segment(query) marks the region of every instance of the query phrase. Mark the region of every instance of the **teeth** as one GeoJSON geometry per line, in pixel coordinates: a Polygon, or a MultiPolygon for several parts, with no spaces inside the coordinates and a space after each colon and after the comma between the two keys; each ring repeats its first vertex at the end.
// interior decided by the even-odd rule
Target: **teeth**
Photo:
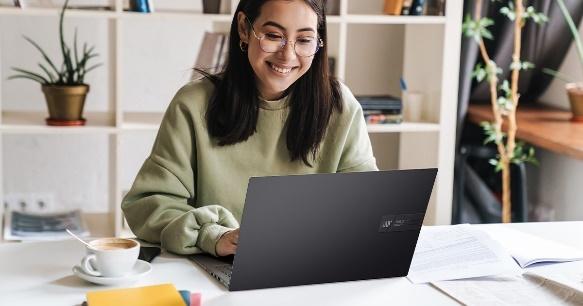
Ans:
{"type": "Polygon", "coordinates": [[[290,72],[292,69],[293,68],[288,68],[286,69],[278,67],[273,64],[270,63],[271,68],[276,71],[280,73],[281,73],[285,74],[290,72]]]}

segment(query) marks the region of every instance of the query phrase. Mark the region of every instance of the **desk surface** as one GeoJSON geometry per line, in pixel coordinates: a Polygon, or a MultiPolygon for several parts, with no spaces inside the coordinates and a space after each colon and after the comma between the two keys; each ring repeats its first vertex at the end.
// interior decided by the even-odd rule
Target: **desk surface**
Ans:
{"type": "MultiPolygon", "coordinates": [[[[517,117],[518,126],[517,137],[531,144],[560,154],[564,154],[577,159],[583,159],[583,123],[570,122],[571,112],[548,107],[539,106],[535,107],[527,106],[519,106],[517,117]]],[[[470,121],[478,124],[483,121],[492,121],[493,117],[490,105],[476,105],[474,104],[469,106],[468,113],[468,117],[470,121]]]]}
{"type": "MultiPolygon", "coordinates": [[[[405,278],[396,278],[304,286],[236,292],[229,292],[195,264],[187,259],[169,254],[164,254],[153,261],[153,269],[151,273],[130,286],[142,286],[170,282],[180,289],[201,292],[204,306],[221,305],[374,305],[458,305],[456,302],[430,285],[414,285],[405,278]]],[[[75,240],[55,242],[12,243],[0,245],[0,305],[79,305],[85,300],[85,292],[110,288],[87,283],[72,274],[71,269],[84,254],[84,248],[75,240]]],[[[485,229],[492,226],[507,226],[583,249],[583,222],[558,222],[556,223],[531,223],[500,225],[478,225],[485,229]]]]}

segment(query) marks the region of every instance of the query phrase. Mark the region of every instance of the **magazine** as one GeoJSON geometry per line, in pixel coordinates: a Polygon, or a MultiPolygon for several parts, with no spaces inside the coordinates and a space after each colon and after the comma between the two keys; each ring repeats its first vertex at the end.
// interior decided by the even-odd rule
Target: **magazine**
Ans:
{"type": "Polygon", "coordinates": [[[80,209],[70,211],[47,213],[34,213],[9,210],[5,211],[4,230],[4,240],[11,240],[31,241],[36,240],[59,240],[72,238],[65,230],[68,229],[75,234],[79,236],[88,236],[89,234],[83,221],[80,209]]]}

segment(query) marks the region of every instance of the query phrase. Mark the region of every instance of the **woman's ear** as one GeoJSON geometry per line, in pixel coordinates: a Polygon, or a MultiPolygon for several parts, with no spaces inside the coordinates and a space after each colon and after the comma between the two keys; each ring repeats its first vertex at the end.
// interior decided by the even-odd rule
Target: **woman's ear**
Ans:
{"type": "Polygon", "coordinates": [[[246,16],[243,12],[239,12],[237,16],[238,26],[238,30],[239,36],[241,41],[248,44],[249,42],[248,32],[249,33],[248,27],[248,23],[246,20],[246,16]]]}

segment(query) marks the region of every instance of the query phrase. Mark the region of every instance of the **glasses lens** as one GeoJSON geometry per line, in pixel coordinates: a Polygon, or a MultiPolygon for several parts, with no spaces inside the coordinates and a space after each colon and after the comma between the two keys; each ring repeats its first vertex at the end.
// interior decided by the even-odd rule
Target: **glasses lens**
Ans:
{"type": "MultiPolygon", "coordinates": [[[[313,37],[300,37],[295,41],[294,46],[295,51],[298,56],[305,57],[314,55],[318,49],[318,42],[317,38],[313,37]]],[[[260,38],[260,46],[263,51],[270,53],[279,52],[286,43],[286,39],[282,36],[277,34],[269,33],[260,38]]]]}
{"type": "Polygon", "coordinates": [[[271,53],[276,52],[280,50],[284,44],[284,42],[285,38],[283,36],[276,34],[270,33],[266,33],[260,40],[260,45],[263,51],[271,53]]]}
{"type": "Polygon", "coordinates": [[[318,43],[316,38],[314,37],[301,37],[296,40],[294,47],[297,55],[300,56],[305,57],[314,55],[318,49],[318,43]]]}

